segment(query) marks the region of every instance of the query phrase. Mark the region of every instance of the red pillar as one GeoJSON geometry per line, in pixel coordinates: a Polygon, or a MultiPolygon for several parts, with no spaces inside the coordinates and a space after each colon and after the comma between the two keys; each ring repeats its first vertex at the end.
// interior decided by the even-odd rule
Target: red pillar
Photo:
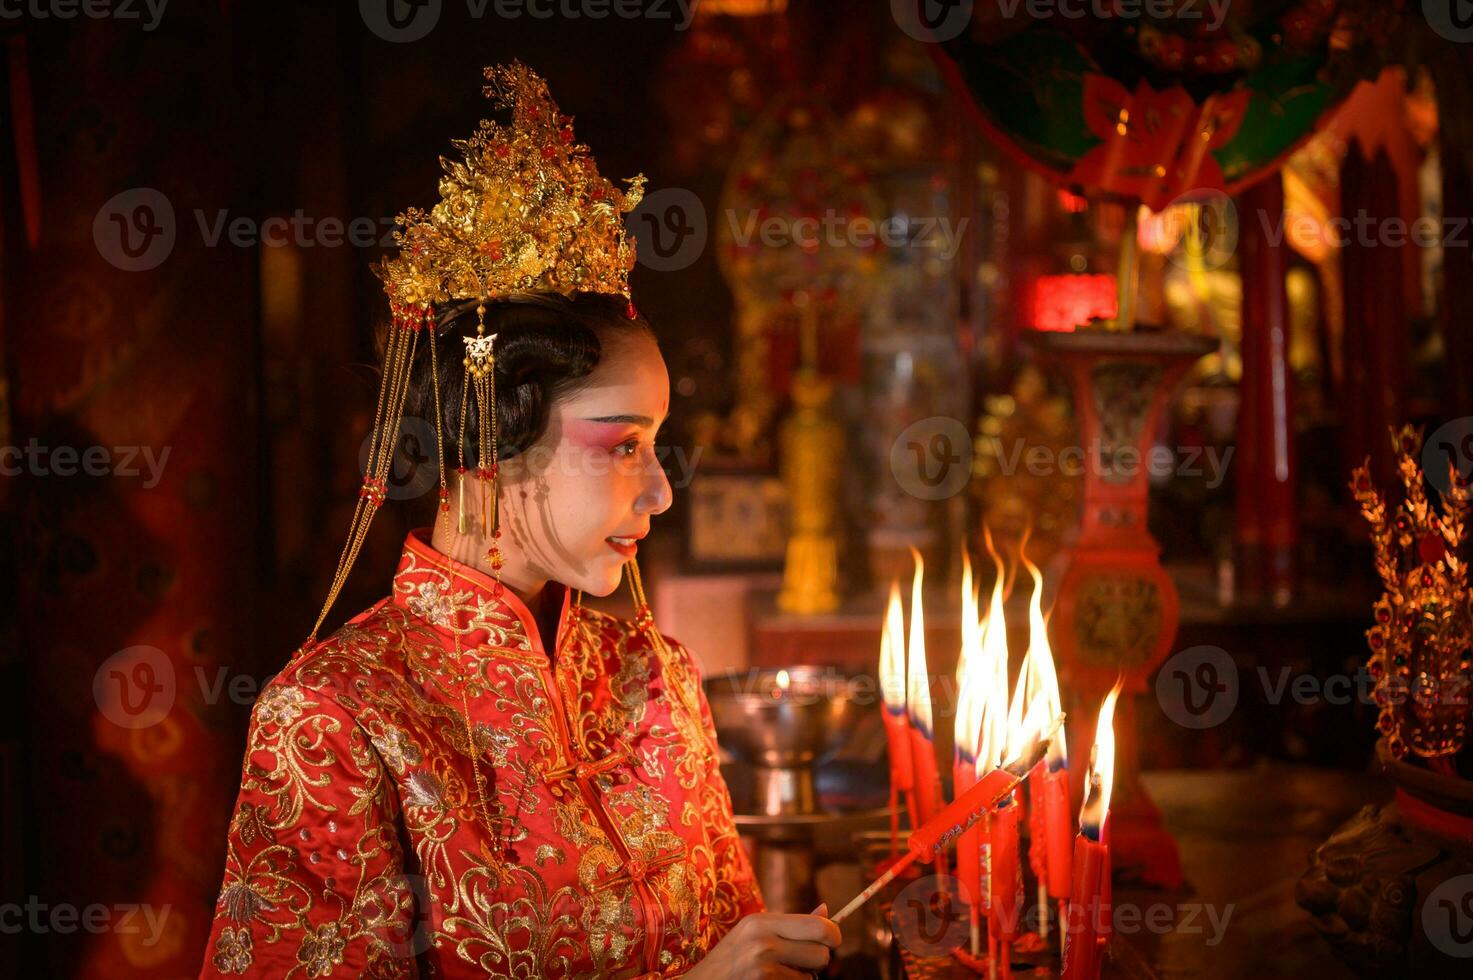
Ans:
{"type": "Polygon", "coordinates": [[[1246,591],[1271,597],[1276,604],[1286,604],[1293,594],[1298,528],[1296,501],[1297,469],[1293,411],[1293,377],[1288,360],[1289,330],[1286,292],[1287,244],[1279,233],[1285,204],[1281,177],[1274,175],[1244,193],[1241,200],[1240,247],[1242,286],[1242,381],[1238,427],[1236,544],[1246,591]]]}
{"type": "Polygon", "coordinates": [[[1402,400],[1406,322],[1405,280],[1400,259],[1404,246],[1392,247],[1379,238],[1389,219],[1401,215],[1397,174],[1384,148],[1367,158],[1359,141],[1351,140],[1342,169],[1342,216],[1351,223],[1342,253],[1345,296],[1344,383],[1341,402],[1345,410],[1344,462],[1347,467],[1359,464],[1369,453],[1377,476],[1383,482],[1394,478],[1389,428],[1404,422],[1402,400]]]}

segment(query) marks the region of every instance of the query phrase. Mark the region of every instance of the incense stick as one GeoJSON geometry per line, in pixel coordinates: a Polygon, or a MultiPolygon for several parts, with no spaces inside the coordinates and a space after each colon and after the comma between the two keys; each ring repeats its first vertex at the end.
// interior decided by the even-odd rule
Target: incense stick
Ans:
{"type": "MultiPolygon", "coordinates": [[[[831,918],[834,923],[841,922],[923,856],[913,845],[910,850],[831,918]]],[[[968,828],[1003,800],[1007,798],[1028,778],[1037,760],[1029,758],[1020,766],[1009,767],[1007,771],[1014,776],[1011,781],[985,804],[978,807],[941,839],[943,844],[968,828]]],[[[1044,749],[1048,740],[1065,719],[1061,713],[1035,743],[1029,755],[1044,749]]],[[[942,849],[939,843],[935,850],[942,849]]]]}
{"type": "Polygon", "coordinates": [[[841,922],[892,881],[898,874],[906,869],[920,857],[918,852],[910,851],[851,901],[830,919],[837,924],[841,922]]]}

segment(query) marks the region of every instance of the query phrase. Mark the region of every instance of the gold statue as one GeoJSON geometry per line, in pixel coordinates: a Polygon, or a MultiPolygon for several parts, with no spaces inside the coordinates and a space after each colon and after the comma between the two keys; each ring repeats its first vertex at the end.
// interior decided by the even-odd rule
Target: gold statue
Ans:
{"type": "Polygon", "coordinates": [[[779,425],[780,470],[790,499],[790,530],[786,553],[783,587],[776,601],[781,610],[803,616],[830,612],[839,607],[836,530],[838,511],[838,489],[843,449],[843,429],[828,408],[834,386],[816,371],[816,317],[815,302],[804,303],[801,366],[794,376],[791,388],[794,411],[779,425]]]}

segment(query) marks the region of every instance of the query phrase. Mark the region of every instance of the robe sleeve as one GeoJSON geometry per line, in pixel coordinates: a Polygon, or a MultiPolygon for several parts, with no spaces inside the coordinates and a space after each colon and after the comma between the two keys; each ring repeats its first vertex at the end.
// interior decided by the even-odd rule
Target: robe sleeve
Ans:
{"type": "Polygon", "coordinates": [[[228,828],[225,869],[200,977],[240,976],[281,978],[336,977],[411,978],[419,976],[415,956],[429,940],[427,928],[416,920],[416,891],[405,872],[398,837],[397,799],[376,749],[348,711],[335,699],[331,685],[317,690],[299,680],[279,677],[267,686],[253,708],[239,794],[228,828]]]}
{"type": "Polygon", "coordinates": [[[709,909],[705,948],[710,950],[745,916],[765,911],[766,907],[748,855],[739,837],[728,787],[720,770],[717,732],[698,668],[689,651],[676,641],[669,641],[686,669],[697,694],[702,727],[710,750],[698,791],[703,819],[709,831],[714,857],[714,871],[717,885],[713,907],[709,909]]]}

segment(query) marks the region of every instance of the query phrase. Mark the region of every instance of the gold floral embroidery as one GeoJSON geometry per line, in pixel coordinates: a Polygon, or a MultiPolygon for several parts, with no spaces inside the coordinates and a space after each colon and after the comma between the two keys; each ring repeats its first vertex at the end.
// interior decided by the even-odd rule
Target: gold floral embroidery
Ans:
{"type": "Polygon", "coordinates": [[[435,582],[422,582],[417,587],[417,593],[407,599],[406,604],[409,610],[435,626],[445,626],[450,623],[454,607],[449,597],[444,593],[443,586],[435,582]]]}
{"type": "Polygon", "coordinates": [[[216,942],[213,963],[217,971],[226,975],[242,974],[252,965],[252,938],[248,929],[242,928],[238,930],[225,926],[216,942]]]}
{"type": "Polygon", "coordinates": [[[407,766],[417,765],[423,760],[418,746],[405,730],[396,726],[389,726],[384,732],[372,738],[373,745],[380,755],[395,773],[402,773],[407,766]]]}
{"type": "Polygon", "coordinates": [[[237,923],[246,923],[272,908],[271,903],[258,892],[243,882],[231,882],[223,888],[218,899],[218,904],[222,911],[237,923]]]}
{"type": "Polygon", "coordinates": [[[305,704],[305,695],[300,689],[288,686],[267,687],[254,709],[261,725],[272,724],[282,726],[290,723],[302,714],[305,704]]]}
{"type": "Polygon", "coordinates": [[[340,934],[339,924],[335,922],[321,924],[314,930],[305,933],[297,955],[309,977],[325,977],[330,975],[335,967],[344,961],[345,940],[340,934]]]}
{"type": "Polygon", "coordinates": [[[666,637],[671,657],[656,656],[650,635],[621,620],[585,609],[569,616],[554,662],[529,635],[527,613],[491,595],[486,582],[410,539],[390,598],[293,662],[265,692],[254,713],[206,974],[299,977],[353,974],[393,979],[431,970],[437,975],[567,978],[594,974],[624,980],[654,972],[683,973],[741,918],[763,906],[738,837],[715,755],[714,734],[690,653],[666,637]]]}

